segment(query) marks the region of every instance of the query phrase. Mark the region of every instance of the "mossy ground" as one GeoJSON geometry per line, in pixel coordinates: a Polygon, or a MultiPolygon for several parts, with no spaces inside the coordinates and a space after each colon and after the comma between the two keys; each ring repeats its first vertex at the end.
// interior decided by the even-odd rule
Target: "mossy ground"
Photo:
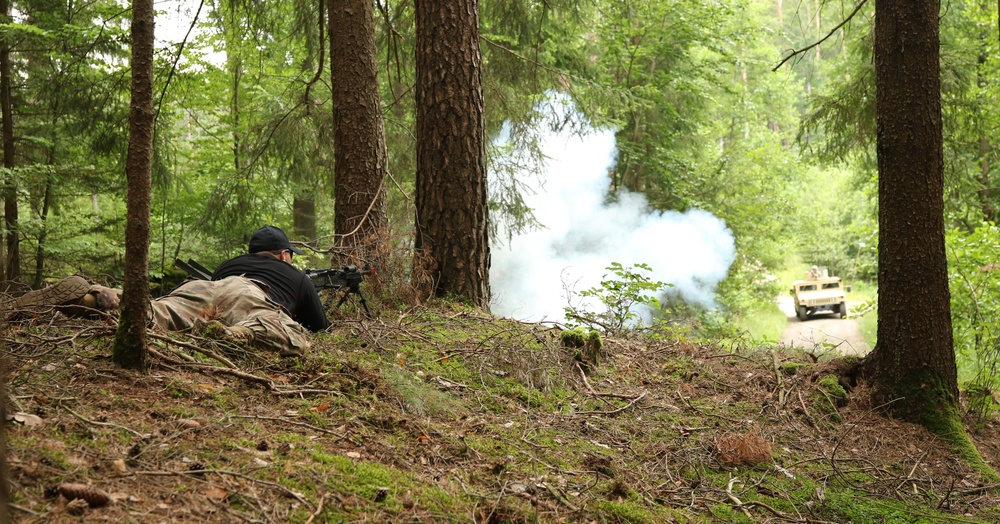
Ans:
{"type": "MultiPolygon", "coordinates": [[[[886,418],[870,401],[864,385],[846,390],[836,379],[837,365],[768,350],[742,353],[665,337],[604,338],[601,362],[585,374],[555,328],[499,320],[464,308],[444,305],[371,320],[339,319],[329,334],[319,335],[307,360],[284,360],[209,339],[177,335],[177,340],[222,354],[238,365],[240,374],[220,370],[221,364],[183,346],[156,341],[148,375],[116,369],[109,355],[114,326],[62,318],[9,326],[5,333],[13,411],[38,415],[41,425],[11,425],[8,439],[15,522],[242,522],[713,523],[779,521],[818,522],[994,522],[1000,520],[996,492],[944,442],[920,427],[886,418]],[[86,483],[111,495],[114,503],[76,515],[55,488],[64,482],[86,483]]],[[[990,419],[976,426],[972,436],[988,463],[1000,459],[998,431],[990,419]]]]}

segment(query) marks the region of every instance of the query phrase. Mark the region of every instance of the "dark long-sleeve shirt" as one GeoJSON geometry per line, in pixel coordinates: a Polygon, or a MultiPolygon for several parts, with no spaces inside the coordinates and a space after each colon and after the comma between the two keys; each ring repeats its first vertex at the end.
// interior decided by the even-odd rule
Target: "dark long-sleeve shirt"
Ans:
{"type": "Polygon", "coordinates": [[[321,299],[310,278],[288,263],[265,255],[253,254],[245,254],[222,263],[214,272],[211,280],[219,280],[231,276],[241,276],[262,282],[268,286],[267,294],[273,300],[285,308],[293,319],[315,333],[326,329],[329,325],[321,299]]]}

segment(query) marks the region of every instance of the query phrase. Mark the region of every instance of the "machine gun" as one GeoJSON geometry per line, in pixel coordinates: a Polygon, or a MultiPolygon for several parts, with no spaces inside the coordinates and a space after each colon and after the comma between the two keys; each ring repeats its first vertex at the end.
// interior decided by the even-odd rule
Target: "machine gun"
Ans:
{"type": "MultiPolygon", "coordinates": [[[[353,265],[346,265],[339,269],[334,268],[326,269],[310,269],[305,271],[306,275],[311,279],[318,292],[325,289],[338,290],[342,289],[346,290],[337,304],[338,309],[345,302],[350,294],[357,294],[361,303],[370,318],[371,314],[365,298],[360,289],[360,284],[365,276],[375,275],[374,267],[362,270],[353,265]]],[[[326,307],[329,308],[333,298],[331,293],[326,307]]]]}

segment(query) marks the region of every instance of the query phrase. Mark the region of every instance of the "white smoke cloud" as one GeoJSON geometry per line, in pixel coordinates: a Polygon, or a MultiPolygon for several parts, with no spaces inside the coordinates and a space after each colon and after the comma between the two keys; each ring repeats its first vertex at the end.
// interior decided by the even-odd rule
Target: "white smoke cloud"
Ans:
{"type": "MultiPolygon", "coordinates": [[[[492,248],[491,285],[493,296],[491,307],[494,314],[523,320],[562,322],[567,301],[566,286],[577,292],[599,285],[612,261],[629,267],[642,262],[653,269],[647,277],[675,285],[672,289],[687,301],[707,307],[713,307],[715,288],[725,277],[736,255],[732,234],[723,221],[706,211],[693,209],[684,213],[651,210],[644,195],[619,190],[612,202],[608,201],[609,171],[615,164],[616,148],[613,130],[593,128],[582,122],[588,133],[581,137],[568,132],[547,131],[548,126],[540,126],[542,152],[547,158],[541,182],[530,176],[521,177],[531,190],[525,196],[526,202],[544,228],[516,235],[507,243],[508,232],[502,230],[492,248]]],[[[565,98],[558,98],[553,104],[563,104],[561,117],[582,118],[565,98]]]]}

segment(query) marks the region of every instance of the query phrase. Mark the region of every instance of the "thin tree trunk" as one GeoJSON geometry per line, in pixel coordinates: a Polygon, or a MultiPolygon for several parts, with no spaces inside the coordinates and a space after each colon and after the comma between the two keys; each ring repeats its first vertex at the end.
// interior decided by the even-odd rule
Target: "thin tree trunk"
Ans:
{"type": "Polygon", "coordinates": [[[230,117],[232,121],[232,135],[233,143],[232,147],[234,167],[237,172],[241,172],[244,168],[243,149],[240,126],[241,118],[241,105],[240,101],[242,74],[242,55],[239,47],[240,43],[236,35],[236,29],[238,21],[237,12],[238,2],[234,0],[229,0],[227,7],[229,16],[225,23],[223,30],[225,34],[225,47],[227,58],[227,69],[231,77],[230,110],[230,117]]]}
{"type": "Polygon", "coordinates": [[[293,232],[296,237],[308,239],[314,239],[317,237],[316,220],[316,203],[315,198],[311,195],[295,195],[293,198],[292,208],[293,220],[293,232]]]}
{"type": "MultiPolygon", "coordinates": [[[[991,222],[995,222],[997,217],[996,208],[993,202],[990,172],[990,156],[992,148],[989,135],[984,130],[980,129],[981,136],[979,142],[979,155],[980,173],[979,177],[980,187],[978,195],[984,219],[991,222]]],[[[989,83],[985,69],[990,49],[989,31],[984,28],[980,33],[980,50],[977,62],[977,86],[984,89],[989,83]]],[[[989,14],[988,3],[982,2],[981,7],[983,14],[989,14]]],[[[987,110],[986,105],[981,96],[978,102],[980,110],[987,110]]]]}
{"type": "Polygon", "coordinates": [[[44,187],[42,201],[42,208],[40,213],[39,220],[41,225],[36,248],[35,273],[33,284],[35,288],[40,288],[42,284],[44,276],[44,268],[46,256],[45,252],[47,237],[47,219],[51,204],[52,181],[47,177],[44,187]]]}
{"type": "Polygon", "coordinates": [[[125,268],[121,317],[115,339],[113,354],[114,362],[121,367],[145,371],[148,366],[148,351],[146,340],[147,319],[150,295],[148,279],[151,200],[151,180],[153,151],[154,115],[153,98],[154,20],[153,0],[133,0],[131,109],[129,122],[130,134],[126,171],[128,184],[125,268]]]}
{"type": "Polygon", "coordinates": [[[9,380],[6,342],[0,340],[0,524],[7,524],[11,523],[10,508],[10,486],[8,481],[9,473],[7,458],[7,401],[8,397],[7,387],[9,380]]]}
{"type": "Polygon", "coordinates": [[[979,189],[978,194],[983,215],[985,220],[991,222],[996,222],[997,215],[995,206],[992,200],[992,184],[990,174],[990,163],[991,143],[989,137],[982,137],[979,141],[979,153],[980,173],[979,180],[981,188],[979,189]]]}
{"type": "MultiPolygon", "coordinates": [[[[0,118],[2,118],[2,128],[0,134],[3,150],[3,165],[7,168],[15,168],[15,146],[13,128],[11,85],[10,45],[6,37],[0,37],[0,118]]],[[[3,185],[4,214],[7,233],[4,249],[6,255],[0,262],[0,278],[11,280],[20,278],[19,252],[17,191],[12,180],[7,179],[3,185]]],[[[3,23],[11,23],[9,0],[0,0],[0,13],[3,23]]]]}

